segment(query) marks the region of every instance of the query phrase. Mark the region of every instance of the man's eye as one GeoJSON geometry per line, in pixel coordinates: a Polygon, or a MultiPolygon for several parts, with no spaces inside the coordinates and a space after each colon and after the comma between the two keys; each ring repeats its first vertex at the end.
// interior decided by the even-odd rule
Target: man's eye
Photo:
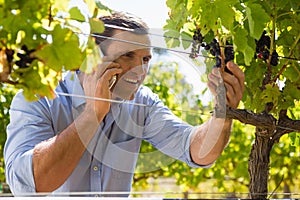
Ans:
{"type": "Polygon", "coordinates": [[[147,63],[150,62],[151,57],[143,57],[143,61],[147,63]]]}

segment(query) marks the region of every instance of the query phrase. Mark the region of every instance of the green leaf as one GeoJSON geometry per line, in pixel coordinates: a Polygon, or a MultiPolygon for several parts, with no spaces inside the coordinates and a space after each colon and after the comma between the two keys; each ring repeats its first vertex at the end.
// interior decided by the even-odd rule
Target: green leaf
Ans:
{"type": "Polygon", "coordinates": [[[201,29],[206,29],[204,28],[205,26],[208,30],[210,29],[215,32],[216,32],[218,27],[216,23],[217,23],[218,19],[218,15],[212,14],[212,13],[216,12],[217,8],[217,5],[211,1],[208,1],[210,2],[202,5],[201,4],[202,10],[201,17],[201,21],[200,25],[201,29]]]}
{"type": "Polygon", "coordinates": [[[100,20],[97,18],[90,18],[89,21],[91,29],[91,33],[101,33],[105,30],[104,23],[100,20]]]}
{"type": "Polygon", "coordinates": [[[233,43],[237,51],[245,52],[245,51],[247,47],[247,42],[245,42],[245,38],[246,40],[248,36],[248,32],[242,27],[240,26],[239,25],[233,33],[233,43]]]}
{"type": "Polygon", "coordinates": [[[211,30],[209,30],[204,36],[204,41],[209,44],[215,37],[214,32],[211,30]]]}
{"type": "Polygon", "coordinates": [[[293,82],[299,82],[300,80],[300,69],[299,69],[294,65],[290,65],[292,66],[287,67],[284,73],[283,73],[285,77],[289,77],[287,78],[293,82]]]}
{"type": "Polygon", "coordinates": [[[283,91],[284,96],[291,96],[291,98],[296,100],[300,100],[300,84],[298,84],[298,85],[294,83],[289,80],[288,79],[285,83],[285,85],[283,91]]]}
{"type": "Polygon", "coordinates": [[[86,73],[91,73],[97,66],[99,64],[102,62],[102,58],[100,56],[99,48],[94,42],[90,41],[90,43],[91,47],[86,51],[86,56],[80,67],[80,71],[82,71],[86,73]]]}
{"type": "Polygon", "coordinates": [[[289,136],[291,143],[292,146],[300,146],[300,134],[295,133],[297,132],[293,132],[289,134],[289,136]]]}
{"type": "Polygon", "coordinates": [[[276,86],[272,86],[271,84],[267,84],[266,87],[266,88],[262,93],[261,95],[262,99],[262,103],[265,104],[270,102],[274,103],[274,107],[275,106],[278,104],[278,100],[281,94],[281,93],[278,87],[276,86]]]}
{"type": "Polygon", "coordinates": [[[233,25],[235,14],[234,10],[232,8],[232,4],[236,1],[232,1],[226,0],[227,1],[221,0],[216,0],[215,3],[217,5],[216,7],[216,11],[219,15],[220,18],[222,22],[222,25],[225,27],[229,30],[233,27],[233,25]]]}
{"type": "Polygon", "coordinates": [[[255,52],[255,49],[249,46],[246,46],[246,48],[243,52],[245,61],[245,64],[249,66],[254,56],[253,56],[255,52]]]}
{"type": "Polygon", "coordinates": [[[180,42],[177,38],[181,37],[180,36],[180,33],[178,31],[172,30],[170,30],[166,32],[165,31],[164,36],[166,41],[167,47],[172,48],[180,46],[180,42]]]}
{"type": "Polygon", "coordinates": [[[191,44],[191,42],[190,42],[192,38],[191,37],[189,33],[182,31],[184,32],[181,32],[182,45],[184,49],[187,49],[191,44]]]}
{"type": "Polygon", "coordinates": [[[42,49],[41,50],[36,52],[36,56],[43,61],[44,61],[45,65],[50,67],[56,71],[60,71],[62,69],[62,65],[59,59],[60,59],[58,54],[56,50],[56,46],[55,46],[52,44],[48,44],[42,49]]]}
{"type": "Polygon", "coordinates": [[[69,11],[70,17],[71,19],[76,20],[81,22],[85,22],[86,21],[85,16],[81,13],[80,9],[79,9],[76,7],[72,7],[69,11]]]}
{"type": "Polygon", "coordinates": [[[43,60],[47,66],[58,72],[62,70],[63,66],[67,70],[79,68],[82,61],[81,51],[79,47],[79,41],[78,37],[66,28],[62,29],[60,25],[57,25],[54,29],[52,33],[53,39],[53,43],[46,45],[40,50],[36,52],[36,56],[43,60]]]}
{"type": "Polygon", "coordinates": [[[246,14],[248,18],[249,25],[250,35],[256,39],[259,39],[267,22],[268,22],[270,18],[260,4],[252,4],[248,3],[250,4],[246,4],[246,14]]]}
{"type": "Polygon", "coordinates": [[[255,45],[254,40],[251,40],[252,38],[248,36],[248,32],[243,28],[244,27],[238,26],[233,34],[233,42],[235,49],[235,51],[239,51],[243,53],[244,57],[244,62],[248,67],[253,59],[255,52],[255,45]]]}

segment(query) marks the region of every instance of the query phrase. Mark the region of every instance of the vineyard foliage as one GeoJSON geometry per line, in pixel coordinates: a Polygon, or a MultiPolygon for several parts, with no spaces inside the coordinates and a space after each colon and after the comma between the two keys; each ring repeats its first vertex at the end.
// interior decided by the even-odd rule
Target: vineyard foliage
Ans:
{"type": "Polygon", "coordinates": [[[0,74],[1,82],[9,83],[20,89],[23,89],[25,95],[28,100],[35,100],[40,96],[54,97],[53,90],[62,76],[62,72],[68,70],[75,70],[79,68],[85,71],[90,71],[93,65],[82,65],[84,60],[93,57],[95,45],[91,37],[84,37],[91,33],[102,32],[104,29],[103,23],[92,16],[96,16],[98,10],[94,1],[80,2],[75,0],[71,7],[68,0],[56,1],[51,0],[31,1],[9,1],[1,0],[0,3],[0,43],[1,67],[0,74]]]}
{"type": "MultiPolygon", "coordinates": [[[[260,112],[264,109],[264,105],[271,102],[274,106],[271,112],[276,116],[280,110],[287,109],[289,117],[296,120],[300,118],[300,68],[299,64],[300,54],[300,2],[296,0],[261,0],[166,0],[167,5],[170,9],[169,16],[165,26],[167,39],[166,43],[172,48],[182,45],[185,49],[190,47],[195,29],[200,29],[206,43],[210,43],[214,37],[219,41],[221,48],[228,44],[233,46],[235,54],[234,61],[239,64],[245,73],[246,81],[246,88],[241,107],[260,112]],[[261,57],[257,51],[257,43],[265,31],[270,40],[268,57],[261,57]],[[276,66],[271,65],[272,54],[275,50],[278,55],[278,62],[276,66]],[[178,40],[173,38],[182,38],[178,40]]],[[[94,18],[101,12],[110,10],[97,0],[74,1],[71,7],[68,0],[55,1],[51,0],[30,1],[6,0],[0,0],[0,61],[1,103],[1,128],[1,152],[5,138],[5,129],[9,120],[8,112],[9,104],[16,89],[23,89],[28,100],[34,100],[39,96],[47,96],[54,99],[53,90],[61,78],[63,71],[80,69],[84,71],[90,71],[94,67],[95,47],[91,37],[85,37],[91,33],[104,31],[102,22],[94,18]],[[16,88],[7,87],[6,83],[16,88]]],[[[207,192],[199,184],[211,179],[220,192],[246,192],[249,182],[247,167],[248,158],[253,138],[254,128],[235,121],[230,144],[211,169],[192,169],[186,165],[177,161],[170,160],[168,165],[162,165],[159,159],[143,158],[144,152],[156,151],[153,147],[146,143],[142,146],[140,159],[134,179],[134,186],[136,190],[148,186],[147,177],[175,177],[177,184],[181,185],[183,191],[207,192]],[[149,166],[158,169],[147,173],[137,173],[149,166]]],[[[173,63],[168,65],[160,63],[152,67],[152,74],[156,76],[149,76],[146,83],[179,117],[194,125],[203,123],[210,115],[212,105],[204,107],[198,96],[189,95],[192,90],[178,71],[177,65],[173,63]],[[183,109],[197,110],[197,112],[182,112],[183,109]],[[189,101],[195,101],[195,107],[189,107],[189,101]],[[161,68],[171,69],[161,73],[161,68]],[[180,94],[180,98],[173,93],[180,94]]],[[[283,192],[284,186],[288,186],[295,191],[299,186],[299,178],[296,173],[300,171],[299,151],[300,143],[299,134],[295,132],[282,138],[273,150],[270,174],[270,192],[277,188],[283,192]]],[[[5,181],[3,170],[3,157],[1,154],[0,181],[5,181]]],[[[206,59],[207,65],[214,63],[214,59],[206,59]]],[[[211,56],[204,49],[203,54],[211,56]]]]}

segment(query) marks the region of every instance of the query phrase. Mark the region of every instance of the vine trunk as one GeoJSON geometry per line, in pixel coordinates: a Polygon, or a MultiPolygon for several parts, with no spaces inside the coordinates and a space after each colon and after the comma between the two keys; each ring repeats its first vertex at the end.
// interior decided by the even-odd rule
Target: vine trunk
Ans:
{"type": "Polygon", "coordinates": [[[250,176],[250,183],[249,188],[250,194],[250,198],[255,199],[265,199],[267,198],[268,190],[268,178],[269,172],[270,154],[272,147],[274,143],[273,138],[269,136],[273,134],[274,133],[269,130],[265,129],[256,128],[255,138],[255,142],[252,146],[249,162],[248,169],[250,176]]]}

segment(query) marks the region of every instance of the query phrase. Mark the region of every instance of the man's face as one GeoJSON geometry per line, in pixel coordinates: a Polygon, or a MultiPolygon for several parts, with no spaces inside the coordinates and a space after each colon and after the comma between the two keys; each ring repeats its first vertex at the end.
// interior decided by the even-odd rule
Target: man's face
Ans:
{"type": "Polygon", "coordinates": [[[118,75],[118,80],[116,84],[112,90],[114,96],[126,99],[132,100],[134,97],[134,95],[139,87],[143,82],[146,76],[148,69],[148,65],[151,58],[151,51],[149,47],[150,43],[149,37],[146,35],[140,35],[125,31],[116,30],[113,38],[127,41],[135,43],[144,44],[145,46],[124,42],[118,41],[111,41],[106,49],[106,55],[115,57],[114,62],[118,63],[124,71],[118,75]]]}

